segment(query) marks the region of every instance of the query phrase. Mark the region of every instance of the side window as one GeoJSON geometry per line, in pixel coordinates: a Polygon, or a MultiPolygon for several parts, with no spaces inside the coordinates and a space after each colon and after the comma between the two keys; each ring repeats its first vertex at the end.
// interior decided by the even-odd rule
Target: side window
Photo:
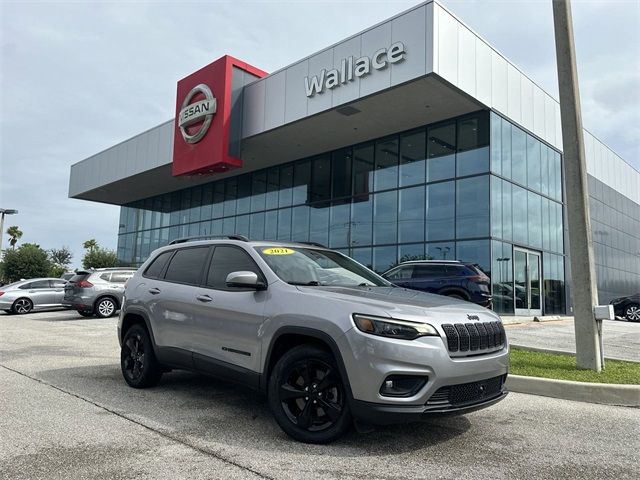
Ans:
{"type": "Polygon", "coordinates": [[[401,267],[397,269],[391,274],[387,277],[391,280],[396,280],[411,279],[414,268],[413,266],[404,266],[406,267],[401,267]]]}
{"type": "Polygon", "coordinates": [[[32,288],[33,282],[31,282],[26,284],[25,284],[19,287],[20,289],[27,290],[32,288]]]}
{"type": "Polygon", "coordinates": [[[226,285],[226,279],[229,273],[237,271],[250,271],[255,273],[262,279],[262,274],[252,258],[245,251],[240,248],[228,246],[219,246],[215,248],[209,269],[207,279],[207,286],[216,289],[224,290],[228,288],[226,285]]]}
{"type": "Polygon", "coordinates": [[[453,276],[457,277],[468,276],[474,275],[474,273],[467,267],[463,265],[451,265],[447,267],[448,275],[449,276],[453,276]]]}
{"type": "Polygon", "coordinates": [[[159,278],[166,264],[170,258],[174,251],[173,250],[164,252],[157,256],[145,271],[143,276],[150,278],[159,278]]]}
{"type": "Polygon", "coordinates": [[[447,276],[446,267],[443,265],[420,265],[415,267],[413,275],[413,278],[436,278],[443,277],[447,276]]]}
{"type": "Polygon", "coordinates": [[[111,278],[111,282],[114,283],[120,283],[124,284],[129,279],[133,276],[134,272],[130,272],[126,271],[128,272],[113,272],[111,278]]]}
{"type": "Polygon", "coordinates": [[[49,280],[41,280],[39,281],[35,281],[30,283],[28,288],[31,289],[40,289],[51,288],[50,285],[49,280]]]}
{"type": "Polygon", "coordinates": [[[192,248],[187,248],[177,251],[170,262],[165,276],[165,280],[175,282],[197,285],[200,281],[202,269],[209,251],[209,247],[196,247],[192,248]]]}
{"type": "Polygon", "coordinates": [[[100,275],[100,279],[104,280],[105,281],[110,282],[111,276],[112,276],[111,272],[107,272],[100,275]]]}

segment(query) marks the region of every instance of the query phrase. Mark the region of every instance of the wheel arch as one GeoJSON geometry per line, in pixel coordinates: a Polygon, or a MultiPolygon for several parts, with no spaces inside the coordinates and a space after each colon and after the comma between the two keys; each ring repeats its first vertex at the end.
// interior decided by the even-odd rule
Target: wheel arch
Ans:
{"type": "Polygon", "coordinates": [[[438,292],[438,294],[447,296],[453,294],[455,294],[460,296],[464,299],[469,300],[470,296],[468,292],[463,289],[459,287],[445,287],[438,292]]]}
{"type": "Polygon", "coordinates": [[[27,296],[20,296],[14,300],[11,307],[11,311],[15,313],[15,306],[17,302],[24,299],[24,300],[28,300],[31,304],[31,310],[29,311],[33,311],[36,307],[35,303],[32,299],[27,296]]]}
{"type": "Polygon", "coordinates": [[[158,351],[153,331],[150,322],[146,315],[142,312],[136,310],[132,311],[128,311],[123,317],[119,329],[119,342],[121,345],[127,331],[134,325],[139,324],[145,327],[149,335],[156,356],[158,355],[158,351]]]}
{"type": "Polygon", "coordinates": [[[98,303],[102,300],[106,298],[110,298],[114,301],[116,306],[116,310],[120,309],[121,307],[120,302],[116,296],[110,293],[105,293],[98,296],[93,303],[93,307],[94,313],[98,303]]]}
{"type": "Polygon", "coordinates": [[[325,332],[313,328],[293,326],[279,328],[273,335],[266,354],[259,386],[261,391],[266,392],[270,375],[278,359],[293,347],[303,344],[310,344],[317,345],[331,352],[336,361],[339,370],[345,384],[345,387],[349,401],[353,400],[349,379],[343,359],[338,346],[332,337],[325,332]]]}

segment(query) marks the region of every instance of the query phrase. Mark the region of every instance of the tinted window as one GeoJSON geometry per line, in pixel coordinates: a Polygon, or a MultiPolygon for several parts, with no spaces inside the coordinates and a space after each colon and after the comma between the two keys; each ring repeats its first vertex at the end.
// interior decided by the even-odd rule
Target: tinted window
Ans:
{"type": "Polygon", "coordinates": [[[176,252],[170,263],[165,276],[166,280],[180,283],[197,284],[200,282],[200,276],[208,251],[208,247],[198,247],[194,248],[187,248],[176,252]]]}
{"type": "Polygon", "coordinates": [[[110,281],[111,274],[112,273],[108,272],[100,275],[100,279],[101,279],[108,282],[110,281]]]}
{"type": "Polygon", "coordinates": [[[408,279],[412,277],[414,266],[404,266],[406,267],[401,267],[397,269],[390,274],[386,276],[387,279],[392,280],[408,279]]]}
{"type": "Polygon", "coordinates": [[[77,274],[72,277],[69,281],[69,283],[76,283],[81,281],[87,278],[90,275],[87,273],[83,273],[81,274],[77,274]]]}
{"type": "Polygon", "coordinates": [[[114,283],[124,283],[133,276],[133,272],[113,272],[111,278],[111,282],[114,283]]]}
{"type": "Polygon", "coordinates": [[[50,288],[50,284],[48,280],[39,280],[41,281],[36,281],[32,282],[26,286],[24,287],[31,289],[37,289],[50,288]]]}
{"type": "Polygon", "coordinates": [[[477,274],[468,267],[463,265],[448,265],[447,268],[448,276],[472,276],[477,274]]]}
{"type": "Polygon", "coordinates": [[[413,278],[443,277],[447,275],[447,270],[445,265],[415,265],[413,273],[413,278]]]}
{"type": "Polygon", "coordinates": [[[217,289],[227,289],[226,280],[228,274],[238,271],[250,271],[255,273],[262,279],[262,275],[255,263],[247,253],[240,248],[228,246],[219,246],[215,248],[207,278],[207,286],[217,289]]]}

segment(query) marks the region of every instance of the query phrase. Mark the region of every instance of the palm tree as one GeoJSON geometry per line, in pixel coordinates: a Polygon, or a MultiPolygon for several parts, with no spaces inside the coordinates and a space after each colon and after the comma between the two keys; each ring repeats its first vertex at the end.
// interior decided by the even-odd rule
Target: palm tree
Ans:
{"type": "Polygon", "coordinates": [[[83,243],[83,247],[91,252],[92,252],[98,248],[99,246],[96,240],[94,239],[89,239],[83,243]]]}
{"type": "Polygon", "coordinates": [[[18,226],[10,226],[7,230],[7,234],[9,235],[10,239],[9,238],[9,243],[12,247],[12,249],[15,249],[15,246],[18,240],[22,237],[23,233],[19,228],[18,226]]]}

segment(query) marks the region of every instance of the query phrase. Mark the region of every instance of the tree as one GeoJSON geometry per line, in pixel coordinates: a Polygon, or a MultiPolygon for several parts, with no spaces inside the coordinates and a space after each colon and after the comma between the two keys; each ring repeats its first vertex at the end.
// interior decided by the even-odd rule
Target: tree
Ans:
{"type": "Polygon", "coordinates": [[[11,226],[7,229],[6,233],[10,236],[9,243],[15,250],[15,246],[18,240],[22,237],[23,233],[19,228],[18,226],[11,226]]]}
{"type": "Polygon", "coordinates": [[[88,249],[87,253],[84,256],[82,262],[83,268],[100,268],[117,267],[119,264],[116,253],[111,250],[96,247],[93,249],[88,249]]]}
{"type": "Polygon", "coordinates": [[[99,246],[98,242],[94,239],[89,239],[83,243],[83,248],[84,248],[90,252],[91,252],[99,248],[99,246]]]}
{"type": "Polygon", "coordinates": [[[46,277],[48,276],[52,266],[46,251],[36,244],[25,243],[18,248],[5,252],[4,259],[3,272],[5,279],[11,282],[17,281],[24,278],[25,279],[41,277],[46,277]]]}
{"type": "Polygon", "coordinates": [[[59,277],[68,270],[73,256],[68,247],[64,246],[59,249],[51,249],[49,252],[49,257],[52,263],[52,268],[49,276],[55,277],[59,277]]]}

